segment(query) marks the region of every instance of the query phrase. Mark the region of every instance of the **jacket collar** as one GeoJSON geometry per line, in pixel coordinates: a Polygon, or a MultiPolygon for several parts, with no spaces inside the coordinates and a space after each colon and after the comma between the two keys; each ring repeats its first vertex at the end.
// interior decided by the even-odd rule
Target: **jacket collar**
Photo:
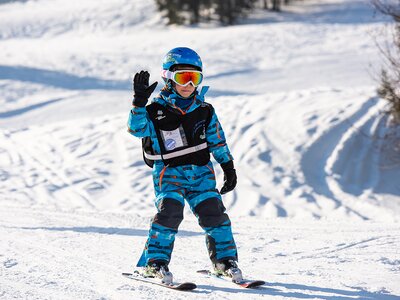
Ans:
{"type": "Polygon", "coordinates": [[[203,86],[200,91],[196,90],[191,97],[187,98],[188,101],[194,102],[185,110],[180,109],[176,104],[176,99],[185,99],[180,96],[175,92],[172,91],[174,90],[167,85],[161,90],[159,95],[153,99],[153,101],[162,105],[171,107],[176,110],[177,110],[182,114],[188,113],[192,111],[198,107],[203,103],[205,99],[205,95],[209,89],[209,86],[203,86]]]}

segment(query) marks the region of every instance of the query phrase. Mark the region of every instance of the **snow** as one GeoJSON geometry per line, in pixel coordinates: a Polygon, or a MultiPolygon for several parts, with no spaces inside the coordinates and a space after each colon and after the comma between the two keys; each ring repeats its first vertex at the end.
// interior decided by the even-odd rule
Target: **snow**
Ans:
{"type": "MultiPolygon", "coordinates": [[[[273,15],[258,11],[237,26],[200,25],[192,27],[166,26],[152,1],[127,0],[99,1],[38,0],[0,4],[0,299],[149,299],[161,296],[165,299],[366,299],[400,299],[400,225],[400,163],[398,147],[399,129],[386,126],[385,103],[376,96],[376,75],[382,61],[374,39],[381,38],[390,20],[376,14],[367,0],[311,0],[293,5],[285,13],[273,15]],[[160,66],[163,55],[170,49],[181,45],[193,47],[204,60],[205,84],[211,86],[207,99],[215,107],[233,153],[239,178],[236,190],[224,196],[224,202],[232,221],[241,267],[247,276],[268,282],[261,290],[243,290],[225,282],[207,279],[193,271],[210,267],[201,230],[189,209],[185,209],[185,219],[178,234],[170,267],[178,281],[195,281],[199,288],[193,293],[181,293],[130,281],[119,274],[132,270],[144,246],[151,216],[155,213],[150,169],[143,163],[139,141],[126,133],[126,123],[131,101],[131,77],[142,68],[149,70],[161,89],[160,66]]],[[[216,167],[218,182],[222,185],[222,171],[216,167]]]]}
{"type": "Polygon", "coordinates": [[[267,278],[266,287],[260,290],[244,290],[225,282],[208,279],[196,274],[193,265],[200,269],[208,267],[207,254],[204,245],[204,238],[193,218],[186,218],[177,237],[171,269],[175,270],[175,278],[180,281],[194,280],[199,286],[195,294],[170,291],[158,287],[142,285],[121,277],[120,272],[130,269],[139,255],[147,234],[148,219],[136,213],[84,212],[25,208],[8,206],[6,212],[2,209],[0,231],[3,241],[0,246],[2,266],[1,293],[5,299],[18,298],[41,299],[146,299],[157,297],[161,292],[164,299],[239,299],[244,297],[248,299],[266,298],[281,299],[396,299],[395,294],[400,262],[398,258],[398,244],[400,240],[397,224],[367,223],[363,221],[351,223],[311,221],[301,222],[283,219],[266,222],[259,219],[246,217],[232,217],[233,228],[240,251],[240,259],[248,274],[255,278],[267,278]]]}

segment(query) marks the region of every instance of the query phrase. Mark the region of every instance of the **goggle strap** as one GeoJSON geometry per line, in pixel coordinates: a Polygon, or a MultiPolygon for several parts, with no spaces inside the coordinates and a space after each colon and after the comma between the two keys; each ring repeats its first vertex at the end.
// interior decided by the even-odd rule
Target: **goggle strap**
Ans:
{"type": "Polygon", "coordinates": [[[162,77],[169,79],[174,79],[174,72],[172,72],[168,70],[162,70],[162,77]]]}
{"type": "Polygon", "coordinates": [[[173,71],[166,70],[162,70],[162,74],[161,72],[162,77],[169,79],[174,79],[175,74],[181,72],[189,72],[202,73],[201,71],[193,70],[180,70],[172,72],[173,71]]]}

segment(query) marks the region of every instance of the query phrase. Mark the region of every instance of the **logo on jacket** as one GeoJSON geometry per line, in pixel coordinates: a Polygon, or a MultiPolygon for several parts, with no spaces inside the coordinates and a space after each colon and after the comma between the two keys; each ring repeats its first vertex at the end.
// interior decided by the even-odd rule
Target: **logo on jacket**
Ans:
{"type": "Polygon", "coordinates": [[[203,132],[200,136],[200,139],[205,139],[206,137],[205,129],[203,126],[203,132]]]}
{"type": "Polygon", "coordinates": [[[176,146],[176,141],[172,139],[169,139],[165,141],[165,146],[168,151],[173,150],[176,146]]]}
{"type": "Polygon", "coordinates": [[[206,124],[205,126],[206,121],[204,120],[202,120],[198,122],[194,125],[193,135],[193,139],[196,136],[203,140],[206,139],[206,124]]]}
{"type": "Polygon", "coordinates": [[[160,120],[166,117],[167,116],[163,115],[163,111],[162,110],[158,110],[157,113],[157,117],[154,117],[158,120],[160,120]]]}

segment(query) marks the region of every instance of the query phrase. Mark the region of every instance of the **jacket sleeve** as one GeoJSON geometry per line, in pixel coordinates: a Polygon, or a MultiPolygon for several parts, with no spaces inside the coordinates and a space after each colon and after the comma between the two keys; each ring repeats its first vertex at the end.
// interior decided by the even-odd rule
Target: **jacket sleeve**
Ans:
{"type": "Polygon", "coordinates": [[[145,107],[139,107],[133,106],[133,107],[130,112],[128,122],[128,132],[134,136],[137,137],[141,138],[152,135],[151,134],[150,123],[151,122],[145,107]]]}
{"type": "Polygon", "coordinates": [[[219,164],[234,160],[227,145],[225,137],[224,132],[219,121],[215,112],[214,108],[212,108],[212,115],[210,123],[208,125],[206,132],[206,138],[209,149],[215,159],[219,164]]]}

